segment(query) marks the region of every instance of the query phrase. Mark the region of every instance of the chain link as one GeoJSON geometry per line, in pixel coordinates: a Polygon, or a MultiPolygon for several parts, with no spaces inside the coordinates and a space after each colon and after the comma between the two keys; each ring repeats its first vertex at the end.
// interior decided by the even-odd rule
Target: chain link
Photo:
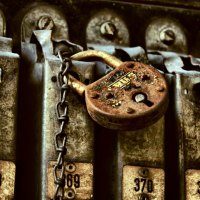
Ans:
{"type": "Polygon", "coordinates": [[[60,99],[56,106],[56,110],[57,118],[60,128],[55,134],[55,140],[54,138],[55,143],[55,147],[57,154],[58,154],[56,163],[54,167],[54,182],[56,186],[55,187],[55,192],[53,200],[63,200],[64,198],[65,175],[64,172],[65,167],[64,164],[64,156],[66,155],[67,151],[66,144],[67,140],[67,136],[64,130],[69,120],[68,113],[68,103],[66,99],[69,92],[69,88],[68,81],[64,83],[64,77],[67,73],[69,68],[71,65],[71,60],[68,58],[64,58],[60,50],[58,53],[58,57],[59,57],[61,62],[60,69],[57,75],[57,80],[58,86],[60,90],[60,99]]]}

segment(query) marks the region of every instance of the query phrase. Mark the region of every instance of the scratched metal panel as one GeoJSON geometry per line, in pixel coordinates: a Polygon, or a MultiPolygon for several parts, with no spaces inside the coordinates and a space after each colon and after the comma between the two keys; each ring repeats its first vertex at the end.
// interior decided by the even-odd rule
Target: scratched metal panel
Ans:
{"type": "Polygon", "coordinates": [[[17,98],[18,80],[18,76],[19,56],[10,52],[0,52],[0,66],[1,70],[0,93],[0,148],[0,159],[9,160],[15,160],[16,158],[16,135],[17,105],[17,98]]]}
{"type": "Polygon", "coordinates": [[[199,93],[200,79],[200,74],[197,74],[192,76],[188,76],[184,75],[180,76],[180,80],[181,88],[179,88],[180,92],[179,93],[179,99],[181,110],[182,118],[182,133],[184,134],[185,158],[186,164],[186,168],[195,168],[199,166],[200,160],[200,139],[199,135],[200,131],[200,102],[199,97],[200,91],[199,93]]]}
{"type": "Polygon", "coordinates": [[[153,166],[162,167],[164,164],[164,117],[161,118],[161,119],[151,126],[150,126],[146,128],[135,131],[131,131],[121,132],[120,136],[119,137],[119,154],[121,162],[125,164],[138,164],[142,165],[143,164],[146,166],[153,166]]]}
{"type": "Polygon", "coordinates": [[[199,170],[200,156],[200,151],[199,147],[200,143],[199,139],[200,125],[199,90],[200,80],[200,76],[199,72],[188,73],[188,75],[185,71],[185,74],[177,74],[175,78],[175,83],[176,83],[175,87],[176,113],[177,119],[176,119],[178,135],[179,141],[178,139],[179,151],[179,171],[180,175],[179,180],[180,190],[182,191],[180,194],[180,199],[185,199],[190,200],[195,199],[199,199],[199,170]]]}
{"type": "MultiPolygon", "coordinates": [[[[57,83],[52,81],[52,77],[57,75],[60,67],[60,62],[58,58],[54,56],[51,56],[46,59],[44,66],[44,86],[43,101],[42,138],[42,175],[43,173],[42,180],[42,199],[46,199],[45,198],[47,179],[47,173],[48,161],[56,161],[57,157],[54,144],[55,133],[59,130],[59,125],[56,116],[56,104],[59,100],[60,96],[60,91],[58,88],[57,83]]],[[[71,91],[67,98],[69,105],[69,122],[65,129],[67,136],[67,141],[66,145],[67,149],[67,153],[64,159],[69,162],[93,163],[93,159],[94,153],[93,149],[94,137],[94,128],[93,123],[89,116],[87,112],[86,107],[80,99],[74,94],[71,91]]]]}
{"type": "MultiPolygon", "coordinates": [[[[77,159],[83,161],[93,161],[93,143],[94,137],[93,128],[93,123],[89,116],[86,107],[77,96],[71,92],[67,99],[69,103],[69,124],[65,130],[68,136],[67,147],[67,154],[65,158],[75,160],[77,159]]],[[[43,140],[46,153],[46,159],[55,159],[54,135],[57,130],[59,130],[59,125],[57,121],[56,114],[56,104],[59,100],[60,96],[60,91],[57,86],[58,83],[52,82],[51,78],[57,75],[60,66],[60,62],[57,58],[52,56],[51,58],[49,57],[44,66],[45,70],[44,75],[45,73],[44,82],[44,92],[43,128],[44,135],[43,140]]]]}

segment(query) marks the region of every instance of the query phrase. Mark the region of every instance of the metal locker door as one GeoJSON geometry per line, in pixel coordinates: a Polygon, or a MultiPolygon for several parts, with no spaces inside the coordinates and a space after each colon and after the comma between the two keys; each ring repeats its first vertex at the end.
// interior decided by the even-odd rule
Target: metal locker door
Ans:
{"type": "Polygon", "coordinates": [[[2,11],[0,9],[0,71],[0,199],[13,199],[15,192],[15,186],[16,164],[16,148],[17,142],[16,144],[17,132],[17,124],[18,116],[17,118],[18,94],[18,87],[19,65],[19,55],[12,52],[12,39],[5,37],[6,31],[6,24],[5,17],[2,11]]]}
{"type": "MultiPolygon", "coordinates": [[[[133,0],[127,1],[77,1],[48,1],[40,2],[20,0],[16,1],[6,1],[2,1],[6,8],[9,36],[13,38],[15,50],[21,55],[19,102],[19,130],[17,136],[17,160],[16,199],[52,199],[57,185],[63,185],[62,177],[54,181],[53,168],[59,152],[65,151],[64,147],[55,149],[55,135],[59,129],[59,124],[57,120],[62,118],[59,113],[57,117],[55,106],[59,101],[60,90],[57,84],[57,76],[61,62],[53,51],[53,47],[67,49],[73,48],[71,42],[81,45],[86,49],[96,49],[113,54],[123,60],[136,60],[153,65],[165,75],[169,85],[169,94],[170,100],[167,112],[161,119],[151,126],[136,131],[116,131],[104,128],[93,122],[87,113],[84,100],[71,92],[68,97],[69,109],[69,127],[64,129],[68,135],[67,152],[65,159],[65,198],[70,199],[93,198],[97,200],[112,199],[116,200],[143,199],[179,199],[183,200],[200,199],[199,190],[199,151],[198,147],[199,115],[199,46],[200,32],[198,28],[200,20],[200,5],[197,0],[187,1],[177,0],[173,2],[166,0],[153,1],[145,0],[141,2],[133,0]],[[88,187],[80,187],[85,184],[80,181],[80,174],[89,183],[88,187]],[[190,54],[198,58],[192,57],[186,54],[190,54]],[[88,193],[84,197],[83,193],[88,193]]],[[[73,62],[73,68],[71,73],[85,83],[95,80],[111,71],[110,67],[95,60],[91,62],[73,62]]],[[[1,77],[4,78],[4,70],[0,70],[1,77]]],[[[4,135],[0,140],[5,141],[4,135]]],[[[11,145],[12,152],[15,145],[11,145]]],[[[14,143],[16,138],[12,137],[14,143]]]]}

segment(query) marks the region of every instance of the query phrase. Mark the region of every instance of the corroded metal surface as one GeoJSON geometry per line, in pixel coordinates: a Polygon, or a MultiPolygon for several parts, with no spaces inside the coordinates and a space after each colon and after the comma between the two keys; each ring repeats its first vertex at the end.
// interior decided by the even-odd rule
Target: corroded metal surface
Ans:
{"type": "Polygon", "coordinates": [[[161,119],[154,124],[148,127],[139,130],[133,131],[126,131],[120,132],[119,141],[119,155],[120,159],[123,164],[129,164],[140,165],[158,167],[163,167],[164,165],[164,117],[161,118],[161,119]]]}
{"type": "MultiPolygon", "coordinates": [[[[47,181],[46,177],[47,173],[46,169],[48,168],[47,163],[48,161],[58,159],[55,151],[54,136],[58,129],[59,131],[59,125],[57,121],[56,108],[56,104],[59,100],[60,96],[59,97],[60,92],[58,88],[57,83],[53,81],[52,77],[56,77],[60,67],[60,61],[56,56],[51,56],[46,59],[44,67],[44,89],[43,104],[43,108],[42,141],[42,179],[42,199],[45,199],[44,193],[47,187],[47,181]]],[[[89,116],[87,112],[86,108],[82,101],[76,96],[78,95],[71,93],[66,97],[69,105],[68,110],[69,121],[67,125],[64,130],[67,135],[67,141],[66,145],[67,149],[67,153],[64,159],[72,162],[77,162],[81,163],[84,162],[89,163],[93,163],[94,155],[94,129],[93,122],[89,116]]]]}
{"type": "Polygon", "coordinates": [[[14,163],[13,162],[5,161],[0,160],[0,199],[3,200],[13,200],[14,198],[14,194],[15,178],[15,174],[16,168],[14,163]]]}
{"type": "MultiPolygon", "coordinates": [[[[65,130],[68,136],[67,146],[68,148],[67,158],[72,160],[77,159],[89,161],[92,161],[93,157],[93,141],[94,137],[93,128],[93,123],[88,114],[85,105],[78,99],[76,95],[71,92],[68,98],[69,106],[69,123],[65,130]]],[[[57,75],[57,70],[58,72],[60,66],[60,62],[57,58],[53,56],[47,60],[45,66],[44,89],[44,107],[43,114],[44,112],[43,119],[43,131],[45,132],[44,139],[45,148],[49,158],[53,159],[55,154],[54,145],[54,137],[55,131],[59,129],[56,117],[55,102],[59,101],[59,91],[56,83],[51,80],[52,77],[57,75]]]]}
{"type": "Polygon", "coordinates": [[[175,51],[176,52],[187,53],[187,40],[186,35],[183,28],[179,22],[174,19],[168,18],[158,18],[151,21],[146,30],[146,34],[145,38],[146,44],[146,48],[150,50],[175,51]]]}
{"type": "Polygon", "coordinates": [[[87,43],[91,43],[100,44],[110,45],[112,44],[114,45],[129,46],[130,41],[129,36],[129,32],[127,26],[121,17],[117,14],[111,10],[106,9],[99,12],[93,16],[92,17],[89,22],[87,26],[86,32],[87,38],[87,43]],[[102,29],[106,29],[109,35],[113,36],[110,38],[104,36],[106,35],[102,29]],[[113,29],[112,26],[116,30],[111,30],[113,29]]]}
{"type": "Polygon", "coordinates": [[[141,63],[135,62],[125,62],[120,67],[114,70],[107,75],[95,82],[88,86],[85,93],[86,101],[87,108],[90,115],[96,122],[105,127],[113,129],[126,130],[136,129],[144,127],[154,123],[163,115],[166,110],[168,103],[168,91],[166,82],[163,76],[154,68],[150,66],[141,63]]]}
{"type": "Polygon", "coordinates": [[[192,76],[181,75],[180,77],[180,81],[181,87],[177,89],[179,89],[179,103],[181,110],[182,116],[185,116],[180,118],[181,122],[181,124],[184,136],[185,158],[187,168],[195,167],[199,166],[200,160],[200,141],[199,137],[200,129],[200,118],[199,95],[200,75],[197,74],[192,76]]]}
{"type": "MultiPolygon", "coordinates": [[[[88,200],[93,198],[93,165],[88,163],[72,163],[70,164],[66,162],[65,165],[65,179],[66,183],[65,188],[65,198],[68,199],[84,200],[88,200]],[[75,198],[72,197],[75,196],[75,198]]],[[[48,180],[47,189],[47,197],[52,199],[53,197],[55,188],[54,183],[53,169],[55,164],[55,162],[51,161],[53,162],[49,162],[47,172],[47,182],[48,180]]]]}
{"type": "Polygon", "coordinates": [[[134,200],[143,199],[160,200],[164,200],[164,173],[163,169],[149,168],[144,168],[136,166],[130,166],[128,165],[123,167],[123,183],[122,200],[134,200]],[[143,198],[146,197],[148,198],[143,198]]]}
{"type": "Polygon", "coordinates": [[[11,38],[1,37],[0,35],[0,50],[3,51],[8,52],[12,52],[12,39],[11,38]]]}
{"type": "Polygon", "coordinates": [[[16,150],[16,143],[15,145],[16,137],[16,124],[17,112],[16,114],[17,106],[17,97],[18,81],[18,77],[19,55],[8,52],[0,52],[0,67],[2,72],[1,76],[0,91],[0,159],[11,160],[15,160],[16,150]]]}
{"type": "Polygon", "coordinates": [[[186,200],[200,200],[200,170],[194,170],[191,169],[187,170],[185,174],[186,182],[186,200]]]}
{"type": "Polygon", "coordinates": [[[0,36],[5,36],[6,32],[6,20],[3,12],[0,10],[0,36]]]}
{"type": "Polygon", "coordinates": [[[27,10],[27,12],[24,17],[21,26],[22,30],[21,35],[21,40],[24,42],[30,42],[33,31],[39,29],[50,29],[51,26],[53,33],[53,38],[58,39],[68,38],[68,26],[65,17],[61,11],[57,8],[51,5],[46,4],[42,3],[43,4],[38,4],[37,6],[33,6],[27,10]],[[53,20],[54,26],[49,25],[49,27],[48,27],[48,23],[50,24],[53,22],[47,20],[45,23],[47,27],[45,28],[41,28],[40,25],[41,20],[45,18],[43,17],[49,18],[53,20]]]}

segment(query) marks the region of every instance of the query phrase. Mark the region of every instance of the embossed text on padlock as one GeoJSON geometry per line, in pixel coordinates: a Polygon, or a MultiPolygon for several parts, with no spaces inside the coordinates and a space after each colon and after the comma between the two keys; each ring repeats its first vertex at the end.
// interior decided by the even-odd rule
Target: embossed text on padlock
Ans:
{"type": "Polygon", "coordinates": [[[91,84],[86,86],[75,79],[70,75],[69,75],[68,79],[72,87],[81,95],[85,94],[85,99],[88,112],[93,119],[99,124],[107,128],[122,130],[132,130],[142,128],[152,124],[158,120],[166,111],[168,103],[168,88],[164,76],[153,67],[139,62],[122,62],[116,58],[106,53],[93,50],[88,50],[90,51],[81,52],[70,57],[75,60],[82,60],[95,57],[101,59],[115,69],[105,76],[91,84]]]}

